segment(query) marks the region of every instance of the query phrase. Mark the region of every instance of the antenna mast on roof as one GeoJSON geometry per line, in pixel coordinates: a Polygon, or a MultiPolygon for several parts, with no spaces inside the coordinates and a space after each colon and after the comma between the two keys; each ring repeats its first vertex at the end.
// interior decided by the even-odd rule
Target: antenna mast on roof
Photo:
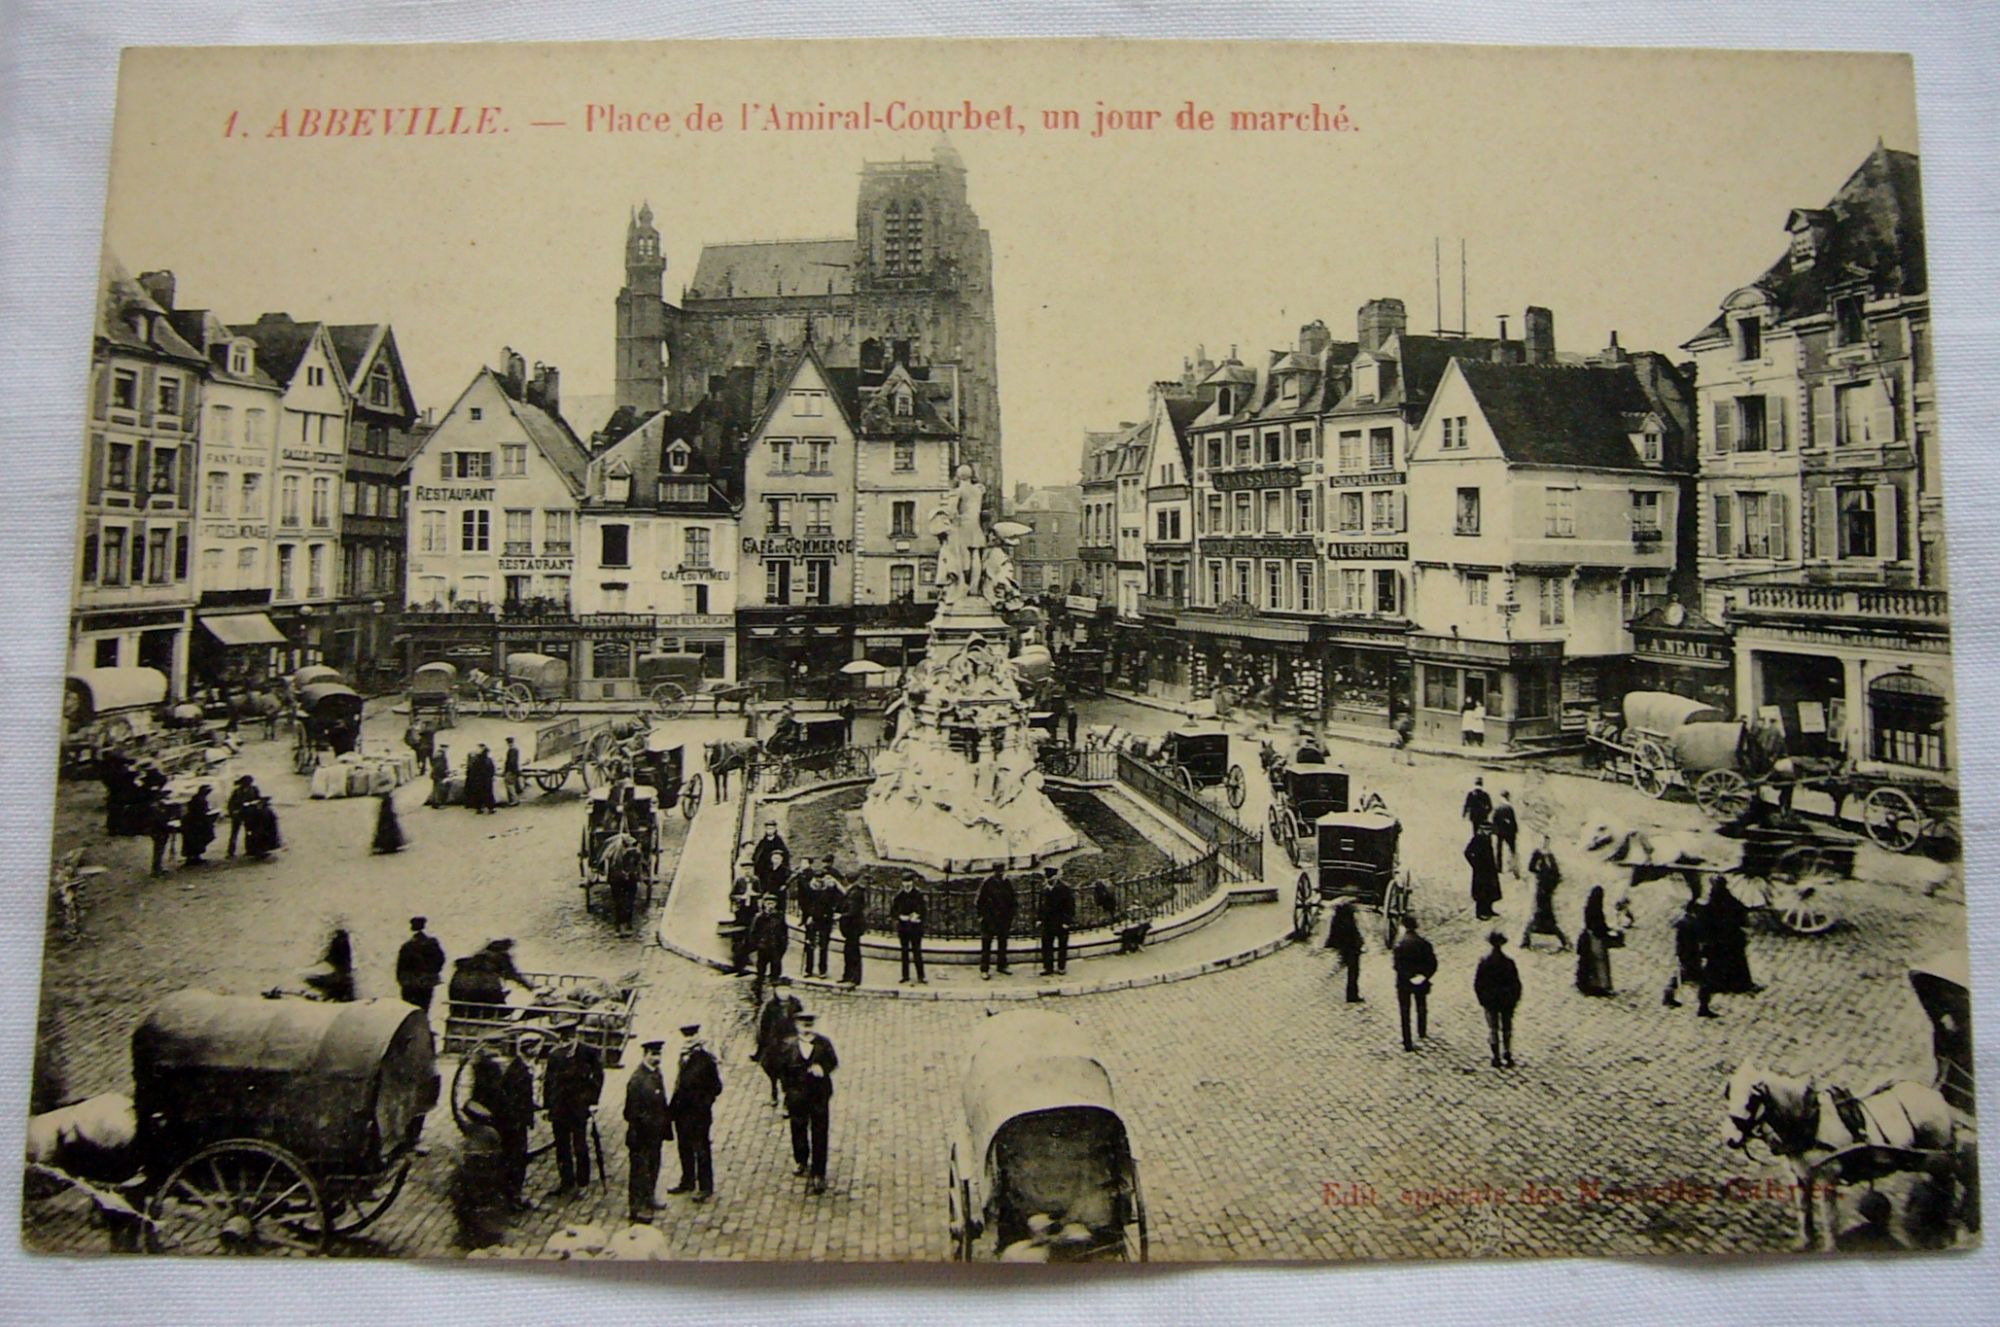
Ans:
{"type": "Polygon", "coordinates": [[[1434,237],[1434,307],[1436,311],[1435,334],[1441,337],[1465,337],[1468,333],[1468,290],[1465,242],[1461,239],[1461,311],[1460,326],[1456,329],[1446,328],[1442,321],[1441,244],[1439,238],[1434,237]]]}

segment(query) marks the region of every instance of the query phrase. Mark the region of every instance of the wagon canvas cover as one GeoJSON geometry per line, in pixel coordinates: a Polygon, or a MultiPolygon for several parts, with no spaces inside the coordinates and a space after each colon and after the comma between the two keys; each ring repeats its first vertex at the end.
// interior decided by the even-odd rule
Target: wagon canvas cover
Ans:
{"type": "MultiPolygon", "coordinates": [[[[43,763],[27,723],[0,750],[64,777],[20,792],[25,824],[47,814],[51,868],[9,872],[41,973],[33,1077],[12,1086],[56,1172],[84,1117],[131,1098],[162,1157],[244,1137],[341,1176],[397,1167],[395,1205],[327,1240],[336,1257],[590,1259],[605,1249],[701,1262],[950,1261],[968,1252],[956,1178],[1043,1213],[1132,1209],[1130,1257],[1166,1262],[1705,1257],[1978,1245],[1968,914],[1993,902],[1964,869],[1993,848],[1972,696],[1954,674],[1954,599],[1996,584],[1990,521],[1944,485],[1990,450],[1966,391],[2000,382],[1979,323],[1986,194],[1939,198],[1919,134],[1918,67],[1894,52],[1634,48],[1267,42],[1254,3],[1211,17],[1199,40],[691,40],[432,44],[433,5],[384,45],[222,47],[170,9],[119,61],[115,109],[38,97],[64,64],[20,63],[23,125],[109,139],[102,227],[48,214],[89,258],[41,267],[11,348],[74,350],[55,387],[19,391],[18,492],[61,494],[18,562],[54,576],[69,608],[6,637],[44,654],[0,699],[86,680],[102,720],[43,763]],[[1801,1187],[1848,1098],[1890,1080],[1920,1116],[1946,1083],[1942,1154],[1867,1186],[1801,1187]],[[469,1048],[525,1049],[493,1120],[427,1098],[430,1041],[455,1082],[469,1048]],[[657,1041],[677,1133],[652,1190],[641,1047],[657,1041]],[[613,1052],[602,1081],[557,1051],[573,1013],[613,1052]],[[268,618],[278,639],[232,648],[201,629],[217,612],[268,618]],[[802,1013],[834,1053],[795,1065],[785,1032],[802,1013]]],[[[37,1252],[123,1254],[90,1193],[74,1185],[22,1203],[22,1240],[37,1252]]],[[[1061,1234],[993,1226],[976,1255],[1041,1261],[1068,1292],[1061,1234]]],[[[1994,117],[1942,96],[1923,126],[1977,137],[1994,117]]]]}

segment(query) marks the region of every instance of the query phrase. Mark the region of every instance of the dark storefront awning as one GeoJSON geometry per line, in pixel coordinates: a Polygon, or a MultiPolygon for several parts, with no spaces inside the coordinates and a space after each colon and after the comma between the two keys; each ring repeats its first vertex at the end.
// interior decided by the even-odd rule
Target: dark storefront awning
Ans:
{"type": "Polygon", "coordinates": [[[204,616],[199,619],[204,628],[222,645],[231,647],[285,645],[290,643],[263,612],[214,616],[204,616]]]}

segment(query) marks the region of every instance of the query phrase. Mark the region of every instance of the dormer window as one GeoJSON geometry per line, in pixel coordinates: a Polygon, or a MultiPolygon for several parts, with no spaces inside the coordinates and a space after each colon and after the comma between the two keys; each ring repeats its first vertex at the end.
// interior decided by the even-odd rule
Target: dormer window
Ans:
{"type": "Polygon", "coordinates": [[[1866,339],[1866,330],[1863,312],[1863,296],[1858,293],[1837,296],[1833,302],[1833,309],[1835,328],[1835,344],[1842,347],[1862,344],[1866,339]]]}
{"type": "Polygon", "coordinates": [[[1762,320],[1760,315],[1752,314],[1734,319],[1733,325],[1738,359],[1744,361],[1759,360],[1763,358],[1762,334],[1762,320]]]}
{"type": "Polygon", "coordinates": [[[1216,407],[1219,415],[1226,417],[1234,413],[1234,401],[1233,388],[1224,386],[1218,389],[1216,400],[1216,407]]]}
{"type": "Polygon", "coordinates": [[[1640,450],[1642,461],[1648,464],[1659,464],[1663,458],[1663,436],[1658,428],[1648,428],[1642,434],[1640,440],[1640,450]]]}
{"type": "Polygon", "coordinates": [[[629,466],[621,459],[608,468],[605,478],[605,498],[608,503],[623,504],[630,502],[631,476],[629,466]]]}
{"type": "Polygon", "coordinates": [[[900,388],[895,391],[893,398],[894,413],[897,418],[910,418],[913,414],[913,396],[907,388],[900,388]]]}
{"type": "Polygon", "coordinates": [[[1281,378],[1279,386],[1280,400],[1286,402],[1296,402],[1299,396],[1300,388],[1300,377],[1296,374],[1287,374],[1281,378]]]}
{"type": "Polygon", "coordinates": [[[251,344],[245,340],[231,343],[228,352],[228,370],[233,376],[247,377],[252,374],[254,367],[254,356],[251,344]]]}
{"type": "Polygon", "coordinates": [[[1380,397],[1381,372],[1379,363],[1371,360],[1356,363],[1354,370],[1354,392],[1357,402],[1372,402],[1380,397]]]}
{"type": "Polygon", "coordinates": [[[690,462],[691,450],[685,440],[676,440],[667,450],[666,457],[669,471],[677,474],[685,472],[690,462]]]}

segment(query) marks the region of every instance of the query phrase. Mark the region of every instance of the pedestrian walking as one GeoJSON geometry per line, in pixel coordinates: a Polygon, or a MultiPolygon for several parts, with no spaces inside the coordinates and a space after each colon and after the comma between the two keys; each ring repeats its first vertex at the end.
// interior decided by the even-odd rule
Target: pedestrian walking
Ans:
{"type": "Polygon", "coordinates": [[[1364,942],[1352,899],[1342,899],[1334,905],[1325,948],[1337,954],[1346,975],[1346,1003],[1364,1002],[1358,988],[1360,963],[1364,942]]]}
{"type": "Polygon", "coordinates": [[[403,1001],[429,1013],[435,989],[442,979],[446,956],[440,943],[426,932],[427,917],[414,915],[409,922],[411,934],[398,949],[394,975],[403,1001]]]}
{"type": "Polygon", "coordinates": [[[543,1103],[553,1131],[559,1178],[555,1193],[561,1196],[588,1186],[591,1176],[591,1121],[600,1099],[605,1077],[602,1051],[584,1038],[585,1018],[580,1011],[563,1016],[557,1025],[561,1039],[548,1056],[543,1075],[543,1103]]]}
{"type": "Polygon", "coordinates": [[[636,1223],[651,1223],[653,1211],[659,1206],[656,1196],[663,1142],[674,1134],[660,1065],[663,1040],[642,1042],[642,1061],[628,1078],[623,1116],[627,1127],[626,1138],[628,1153],[628,1219],[636,1223]]]}
{"type": "Polygon", "coordinates": [[[236,779],[225,805],[229,826],[225,858],[233,858],[237,855],[239,836],[244,827],[246,808],[259,796],[253,778],[248,775],[241,775],[236,779]]]}
{"type": "Polygon", "coordinates": [[[767,1074],[770,1104],[778,1105],[785,1064],[785,1050],[795,1035],[794,1017],[802,1007],[801,1001],[794,995],[781,996],[773,990],[760,1009],[755,1051],[750,1058],[767,1074]]]}
{"type": "Polygon", "coordinates": [[[1678,993],[1682,986],[1693,985],[1697,994],[1697,1016],[1711,1018],[1717,1017],[1710,1005],[1711,992],[1707,977],[1705,950],[1707,921],[1701,899],[1702,886],[1698,879],[1688,879],[1689,897],[1669,923],[1674,935],[1674,964],[1664,990],[1662,1004],[1667,1007],[1680,1007],[1678,993]]]}
{"type": "Polygon", "coordinates": [[[1472,787],[1467,792],[1462,807],[1462,817],[1470,821],[1475,828],[1487,826],[1492,810],[1493,803],[1490,794],[1483,788],[1483,776],[1475,776],[1472,787]]]}
{"type": "Polygon", "coordinates": [[[1577,945],[1576,988],[1587,996],[1608,997],[1614,994],[1610,957],[1612,931],[1606,919],[1603,886],[1594,886],[1588,895],[1577,945]]]}
{"type": "Polygon", "coordinates": [[[1558,940],[1559,952],[1568,951],[1570,944],[1558,920],[1554,899],[1555,893],[1561,882],[1561,870],[1545,832],[1538,847],[1529,859],[1528,870],[1535,888],[1533,912],[1521,939],[1521,947],[1525,950],[1531,947],[1533,937],[1537,935],[1552,935],[1558,940]]]}
{"type": "Polygon", "coordinates": [[[865,887],[857,883],[844,890],[842,908],[837,922],[842,940],[843,972],[842,983],[858,989],[863,979],[863,955],[862,944],[867,924],[865,887]]]}
{"type": "Polygon", "coordinates": [[[1495,905],[1503,898],[1498,867],[1496,838],[1489,826],[1476,826],[1462,853],[1470,868],[1470,893],[1478,920],[1490,920],[1496,917],[1495,905]]]}
{"type": "Polygon", "coordinates": [[[927,984],[924,965],[923,941],[928,902],[923,892],[912,882],[899,891],[892,902],[892,910],[896,918],[901,968],[900,984],[910,984],[913,978],[917,984],[927,984]]]}
{"type": "Polygon", "coordinates": [[[676,1142],[680,1168],[679,1180],[668,1192],[675,1194],[692,1194],[694,1203],[708,1202],[714,1192],[711,1132],[713,1103],[724,1089],[716,1059],[699,1038],[700,1024],[688,1024],[679,1028],[683,1041],[674,1086],[668,1104],[668,1114],[676,1142]]]}
{"type": "Polygon", "coordinates": [[[793,1016],[797,1032],[785,1051],[784,1093],[797,1175],[806,1177],[810,1194],[826,1193],[830,1128],[830,1101],[834,1091],[832,1075],[839,1065],[833,1044],[815,1030],[816,1015],[802,1010],[793,1016]]]}
{"type": "Polygon", "coordinates": [[[150,874],[155,877],[164,876],[166,864],[180,829],[179,804],[161,795],[153,798],[146,813],[146,824],[152,847],[150,874]]]}
{"type": "Polygon", "coordinates": [[[1515,1064],[1511,1048],[1514,1013],[1523,991],[1518,968],[1513,959],[1504,953],[1505,935],[1497,929],[1488,935],[1489,953],[1481,959],[1475,970],[1473,986],[1476,1000],[1484,1012],[1488,1028],[1492,1068],[1512,1068],[1515,1064]]]}
{"type": "Polygon", "coordinates": [[[352,1002],[358,997],[351,935],[345,927],[337,927],[332,933],[318,967],[308,972],[303,979],[315,998],[329,1002],[352,1002]]]}
{"type": "Polygon", "coordinates": [[[449,789],[451,774],[449,747],[445,744],[438,744],[430,762],[430,775],[432,782],[432,793],[426,805],[432,807],[444,807],[449,805],[449,789]]]}
{"type": "Polygon", "coordinates": [[[1065,700],[1065,721],[1068,745],[1073,749],[1077,746],[1079,726],[1079,712],[1065,700]]]}
{"type": "Polygon", "coordinates": [[[1406,711],[1397,716],[1393,724],[1393,731],[1395,735],[1394,750],[1404,764],[1413,764],[1413,758],[1410,752],[1410,746],[1414,733],[1414,718],[1406,711]]]}
{"type": "Polygon", "coordinates": [[[1002,975],[1010,974],[1008,950],[1011,929],[1017,905],[1015,886],[1005,875],[1004,864],[996,864],[991,874],[981,884],[975,896],[974,904],[980,927],[980,968],[982,979],[991,979],[990,966],[995,966],[1002,975]]]}
{"type": "Polygon", "coordinates": [[[1412,1013],[1414,1009],[1416,1038],[1427,1038],[1427,1006],[1429,990],[1437,969],[1437,961],[1434,949],[1428,940],[1419,934],[1418,922],[1414,915],[1405,915],[1402,922],[1403,935],[1396,943],[1392,954],[1403,1046],[1406,1051],[1414,1051],[1416,1046],[1412,1036],[1412,1013]]]}
{"type": "Polygon", "coordinates": [[[1711,875],[1705,913],[1704,968],[1711,992],[1722,994],[1755,994],[1764,988],[1753,979],[1748,961],[1746,926],[1749,911],[1729,888],[1723,876],[1711,875]]]}
{"type": "Polygon", "coordinates": [[[1518,851],[1519,821],[1508,790],[1500,790],[1498,803],[1493,807],[1489,822],[1494,835],[1496,866],[1509,870],[1517,881],[1521,876],[1521,864],[1518,851]]]}
{"type": "Polygon", "coordinates": [[[482,743],[468,757],[465,776],[465,805],[477,814],[494,814],[497,804],[495,788],[497,772],[488,747],[482,743]]]}
{"type": "Polygon", "coordinates": [[[402,850],[407,843],[394,802],[393,791],[385,791],[377,796],[377,813],[370,851],[377,855],[393,854],[402,850]]]}
{"type": "Polygon", "coordinates": [[[1045,881],[1041,897],[1038,917],[1040,946],[1041,974],[1045,976],[1066,974],[1071,930],[1074,922],[1076,901],[1074,889],[1063,879],[1059,867],[1044,867],[1045,881]]]}
{"type": "Polygon", "coordinates": [[[773,986],[784,981],[783,968],[785,953],[789,943],[789,925],[774,896],[766,894],[761,897],[759,914],[753,924],[752,947],[755,957],[755,980],[761,988],[767,981],[773,986]]]}
{"type": "Polygon", "coordinates": [[[201,784],[185,805],[181,814],[181,834],[183,866],[203,865],[206,850],[214,840],[216,816],[208,799],[213,785],[201,784]]]}
{"type": "Polygon", "coordinates": [[[504,785],[509,805],[516,804],[521,800],[525,787],[525,781],[522,769],[522,756],[515,737],[509,735],[505,740],[505,750],[503,760],[504,785]]]}

